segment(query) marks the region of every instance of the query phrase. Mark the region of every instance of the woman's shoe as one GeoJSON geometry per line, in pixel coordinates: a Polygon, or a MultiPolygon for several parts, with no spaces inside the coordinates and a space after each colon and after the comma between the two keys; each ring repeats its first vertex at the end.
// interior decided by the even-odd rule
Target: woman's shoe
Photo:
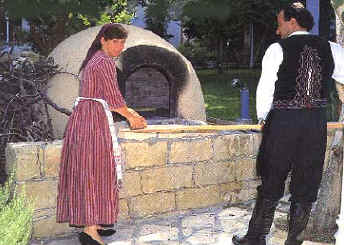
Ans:
{"type": "Polygon", "coordinates": [[[112,229],[98,229],[97,231],[100,236],[111,236],[116,233],[116,230],[112,229]]]}
{"type": "MultiPolygon", "coordinates": [[[[79,240],[81,244],[82,245],[102,245],[102,244],[98,242],[99,241],[93,239],[91,236],[84,232],[80,232],[82,233],[79,233],[79,240]]],[[[104,245],[106,245],[105,242],[104,245]]]]}

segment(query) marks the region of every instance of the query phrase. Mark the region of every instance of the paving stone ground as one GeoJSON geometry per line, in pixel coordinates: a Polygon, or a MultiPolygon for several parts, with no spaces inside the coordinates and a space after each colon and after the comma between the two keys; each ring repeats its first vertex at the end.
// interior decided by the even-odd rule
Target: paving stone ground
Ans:
{"type": "MultiPolygon", "coordinates": [[[[231,239],[234,234],[245,234],[248,222],[251,216],[252,208],[254,202],[249,202],[244,205],[227,207],[219,206],[182,212],[178,212],[164,216],[158,216],[149,218],[132,220],[129,222],[122,222],[116,225],[117,233],[103,240],[109,245],[232,245],[231,239]]],[[[31,241],[30,245],[80,245],[76,236],[72,236],[67,238],[58,238],[45,241],[31,241]]],[[[276,229],[273,224],[268,245],[283,245],[287,234],[283,231],[276,229]]],[[[281,204],[275,216],[277,218],[286,215],[285,209],[281,204]]],[[[306,241],[302,245],[334,245],[334,243],[318,243],[306,241]]]]}

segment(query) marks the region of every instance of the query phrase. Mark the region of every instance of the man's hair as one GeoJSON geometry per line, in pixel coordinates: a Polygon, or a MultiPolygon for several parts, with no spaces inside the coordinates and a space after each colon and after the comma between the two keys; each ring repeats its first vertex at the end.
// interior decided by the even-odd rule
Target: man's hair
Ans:
{"type": "Polygon", "coordinates": [[[294,18],[301,27],[306,28],[308,32],[309,31],[313,28],[314,24],[314,20],[312,15],[304,6],[301,2],[295,2],[293,3],[285,6],[281,8],[279,12],[283,11],[284,15],[284,21],[288,21],[292,18],[294,18]]]}

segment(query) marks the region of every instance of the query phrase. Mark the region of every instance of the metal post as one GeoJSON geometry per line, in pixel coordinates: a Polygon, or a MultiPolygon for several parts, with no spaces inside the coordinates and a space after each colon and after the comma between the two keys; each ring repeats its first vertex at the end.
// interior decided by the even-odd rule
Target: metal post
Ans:
{"type": "Polygon", "coordinates": [[[319,4],[319,0],[307,0],[306,5],[307,9],[312,13],[314,20],[314,24],[315,22],[313,29],[311,31],[312,34],[318,35],[319,33],[319,16],[320,16],[319,12],[320,8],[319,4]]]}
{"type": "Polygon", "coordinates": [[[240,118],[236,120],[240,123],[251,123],[251,120],[249,114],[249,90],[245,83],[242,83],[239,78],[234,78],[231,83],[232,87],[235,88],[239,88],[240,90],[240,106],[241,104],[240,113],[240,118]]]}
{"type": "Polygon", "coordinates": [[[245,88],[240,89],[240,93],[241,111],[241,120],[250,120],[249,113],[249,92],[248,88],[244,87],[245,88]]]}

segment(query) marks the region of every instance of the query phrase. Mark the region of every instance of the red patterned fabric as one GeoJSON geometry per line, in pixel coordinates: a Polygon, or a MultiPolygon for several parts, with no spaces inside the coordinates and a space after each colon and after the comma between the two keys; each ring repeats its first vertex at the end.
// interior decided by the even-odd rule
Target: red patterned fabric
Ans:
{"type": "MultiPolygon", "coordinates": [[[[72,225],[85,226],[83,225],[106,224],[112,224],[116,222],[118,213],[118,204],[119,196],[113,154],[112,141],[108,123],[105,112],[101,103],[90,100],[81,100],[74,110],[70,117],[66,127],[61,159],[60,171],[57,202],[57,222],[68,222],[72,225]]],[[[87,64],[82,75],[82,81],[80,89],[80,97],[97,98],[104,99],[111,108],[117,108],[125,106],[124,100],[119,90],[117,80],[114,60],[106,55],[103,51],[98,51],[87,64]]]]}

